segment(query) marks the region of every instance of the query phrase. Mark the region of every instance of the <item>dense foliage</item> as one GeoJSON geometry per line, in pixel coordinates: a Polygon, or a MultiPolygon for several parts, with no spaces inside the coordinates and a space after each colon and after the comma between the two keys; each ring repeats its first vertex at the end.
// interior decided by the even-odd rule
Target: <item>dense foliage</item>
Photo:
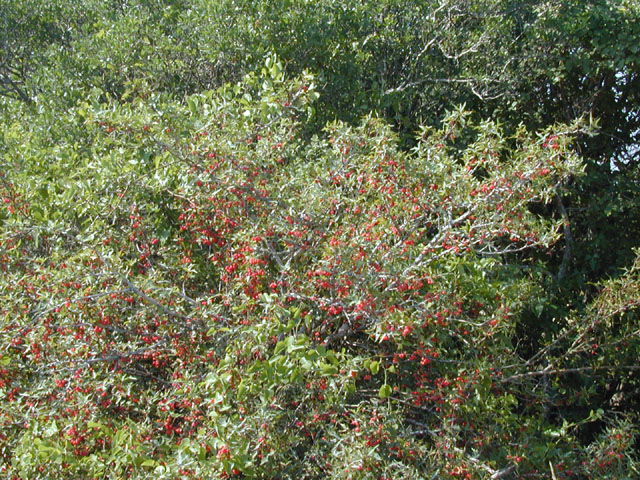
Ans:
{"type": "Polygon", "coordinates": [[[640,473],[637,424],[640,407],[640,244],[639,81],[640,9],[635,1],[350,1],[129,0],[117,2],[5,0],[0,18],[0,467],[2,478],[187,478],[334,479],[531,478],[636,478],[640,473]]]}

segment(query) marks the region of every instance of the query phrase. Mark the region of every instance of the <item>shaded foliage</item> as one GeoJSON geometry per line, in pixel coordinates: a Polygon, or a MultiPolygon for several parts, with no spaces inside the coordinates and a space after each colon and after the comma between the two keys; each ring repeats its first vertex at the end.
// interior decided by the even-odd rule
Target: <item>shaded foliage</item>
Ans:
{"type": "Polygon", "coordinates": [[[0,299],[0,426],[0,472],[9,478],[486,478],[631,478],[637,474],[638,348],[638,133],[638,5],[631,1],[318,1],[157,0],[53,2],[8,2],[0,18],[0,299]]]}

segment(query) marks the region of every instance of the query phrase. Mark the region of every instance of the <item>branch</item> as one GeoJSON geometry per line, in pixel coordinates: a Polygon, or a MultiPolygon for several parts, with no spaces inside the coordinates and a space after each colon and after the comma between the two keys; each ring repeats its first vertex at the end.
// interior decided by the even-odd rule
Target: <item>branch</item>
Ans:
{"type": "Polygon", "coordinates": [[[552,369],[550,365],[543,370],[518,374],[510,376],[501,380],[502,383],[508,383],[517,380],[529,377],[552,375],[562,375],[572,373],[578,373],[587,371],[610,370],[617,370],[640,371],[640,366],[626,365],[628,366],[611,366],[589,367],[583,367],[560,369],[552,369]]]}
{"type": "Polygon", "coordinates": [[[559,194],[556,198],[556,204],[563,220],[563,226],[565,242],[566,246],[564,251],[562,260],[557,275],[558,281],[561,281],[565,277],[567,269],[572,257],[572,246],[573,242],[570,227],[570,222],[567,211],[559,194]]]}
{"type": "Polygon", "coordinates": [[[502,470],[498,471],[497,471],[491,475],[490,479],[495,480],[493,479],[498,479],[503,478],[508,475],[512,473],[515,469],[515,468],[514,464],[502,470]]]}
{"type": "Polygon", "coordinates": [[[24,102],[29,104],[33,103],[33,100],[17,82],[7,75],[0,78],[0,85],[4,86],[0,91],[0,95],[8,96],[9,93],[14,93],[18,98],[24,102]]]}
{"type": "Polygon", "coordinates": [[[124,276],[121,277],[129,287],[131,291],[145,300],[158,308],[168,315],[174,317],[190,321],[192,320],[192,318],[174,311],[161,304],[161,303],[151,297],[147,295],[135,286],[129,279],[124,276]]]}

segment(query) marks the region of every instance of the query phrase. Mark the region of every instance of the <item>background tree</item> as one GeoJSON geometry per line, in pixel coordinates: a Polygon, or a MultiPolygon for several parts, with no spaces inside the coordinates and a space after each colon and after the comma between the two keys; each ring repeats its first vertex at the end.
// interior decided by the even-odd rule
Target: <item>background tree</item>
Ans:
{"type": "Polygon", "coordinates": [[[371,478],[631,478],[637,470],[637,263],[638,7],[632,2],[404,2],[140,1],[97,3],[88,0],[67,5],[37,2],[9,4],[4,22],[7,65],[25,65],[10,72],[0,99],[0,267],[1,271],[0,450],[2,475],[24,478],[132,477],[371,478]]]}

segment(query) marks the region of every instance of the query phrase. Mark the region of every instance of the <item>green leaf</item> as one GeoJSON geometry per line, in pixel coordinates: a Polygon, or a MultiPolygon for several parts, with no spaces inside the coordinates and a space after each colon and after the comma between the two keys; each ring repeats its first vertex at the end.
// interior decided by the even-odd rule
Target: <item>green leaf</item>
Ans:
{"type": "Polygon", "coordinates": [[[369,366],[369,368],[372,374],[375,375],[379,372],[379,362],[377,361],[372,361],[369,366]]]}
{"type": "Polygon", "coordinates": [[[55,421],[54,421],[44,430],[44,434],[46,437],[50,437],[57,434],[59,431],[59,429],[55,421]]]}
{"type": "Polygon", "coordinates": [[[378,395],[381,399],[383,399],[387,398],[392,394],[393,390],[391,386],[385,383],[380,387],[378,395]]]}
{"type": "Polygon", "coordinates": [[[319,364],[321,365],[320,366],[323,374],[328,375],[332,375],[338,373],[339,369],[334,365],[323,362],[319,364]]]}
{"type": "Polygon", "coordinates": [[[198,113],[197,108],[197,104],[193,97],[187,97],[187,101],[188,107],[192,114],[196,115],[198,113]]]}

